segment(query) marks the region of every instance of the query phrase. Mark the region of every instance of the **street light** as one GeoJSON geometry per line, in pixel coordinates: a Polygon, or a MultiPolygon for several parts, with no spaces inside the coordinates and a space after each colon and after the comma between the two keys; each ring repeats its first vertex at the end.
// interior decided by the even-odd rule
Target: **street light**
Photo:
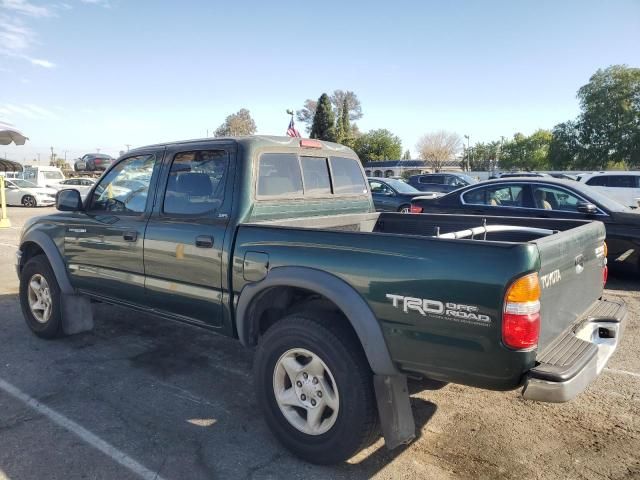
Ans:
{"type": "Polygon", "coordinates": [[[470,135],[465,134],[464,137],[467,141],[467,147],[466,151],[467,159],[467,171],[470,171],[470,157],[469,159],[470,151],[470,135]]]}

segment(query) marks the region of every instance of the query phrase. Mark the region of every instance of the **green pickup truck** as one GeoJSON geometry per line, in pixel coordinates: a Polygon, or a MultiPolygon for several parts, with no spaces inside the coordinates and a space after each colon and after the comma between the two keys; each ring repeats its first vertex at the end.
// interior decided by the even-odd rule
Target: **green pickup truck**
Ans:
{"type": "Polygon", "coordinates": [[[128,152],[105,172],[83,204],[76,190],[61,190],[55,202],[60,213],[32,219],[23,229],[17,260],[21,305],[27,325],[37,335],[46,339],[92,329],[92,300],[122,305],[238,338],[244,346],[255,348],[254,381],[258,403],[273,434],[296,455],[315,463],[343,462],[382,433],[390,449],[416,437],[406,379],[452,382],[493,390],[521,389],[526,400],[561,402],[574,398],[598,376],[620,341],[626,314],[624,303],[601,299],[606,275],[605,229],[600,222],[420,214],[376,213],[361,164],[353,151],[341,145],[307,139],[259,136],[222,139],[208,139],[155,145],[128,152]]]}

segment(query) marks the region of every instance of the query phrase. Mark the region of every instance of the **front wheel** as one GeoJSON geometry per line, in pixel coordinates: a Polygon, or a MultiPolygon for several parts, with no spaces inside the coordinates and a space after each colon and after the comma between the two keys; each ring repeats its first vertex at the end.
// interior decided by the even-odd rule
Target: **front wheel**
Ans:
{"type": "Polygon", "coordinates": [[[402,205],[398,210],[399,213],[406,213],[404,214],[410,213],[410,205],[402,205]]]}
{"type": "Polygon", "coordinates": [[[47,259],[44,255],[38,255],[28,260],[20,274],[20,289],[19,293],[22,312],[28,327],[38,336],[44,338],[53,338],[62,335],[61,306],[61,297],[58,283],[47,259]]]}
{"type": "Polygon", "coordinates": [[[26,195],[22,198],[21,202],[24,207],[30,207],[28,208],[36,207],[37,205],[36,199],[31,195],[26,195]]]}
{"type": "Polygon", "coordinates": [[[357,338],[345,325],[346,319],[321,319],[314,312],[288,315],[269,329],[259,342],[254,361],[254,373],[257,398],[268,425],[281,443],[300,458],[315,464],[334,464],[348,459],[369,443],[377,431],[377,414],[371,371],[357,338]]]}

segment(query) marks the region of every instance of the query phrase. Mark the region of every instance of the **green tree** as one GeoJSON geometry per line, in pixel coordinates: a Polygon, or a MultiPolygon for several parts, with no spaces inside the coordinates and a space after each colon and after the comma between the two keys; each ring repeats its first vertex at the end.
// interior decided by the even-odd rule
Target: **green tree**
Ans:
{"type": "MultiPolygon", "coordinates": [[[[499,158],[500,142],[498,141],[493,141],[488,143],[478,142],[470,149],[469,156],[469,165],[471,171],[489,171],[492,164],[499,158]]],[[[466,159],[464,161],[466,164],[466,159]]]]}
{"type": "Polygon", "coordinates": [[[250,114],[249,110],[242,108],[237,112],[226,117],[225,122],[216,129],[214,133],[214,137],[224,137],[233,136],[250,135],[255,134],[257,128],[255,123],[250,114]]]}
{"type": "Polygon", "coordinates": [[[402,147],[400,138],[386,129],[379,129],[370,131],[357,137],[354,142],[354,149],[362,162],[380,161],[396,159],[399,159],[402,153],[402,147]]]}
{"type": "Polygon", "coordinates": [[[582,146],[580,142],[580,135],[579,124],[574,121],[568,121],[559,124],[554,127],[552,131],[552,139],[549,148],[549,163],[551,168],[555,170],[569,170],[582,167],[584,163],[584,156],[582,146]]]}
{"type": "Polygon", "coordinates": [[[336,141],[336,135],[334,115],[329,97],[326,93],[323,93],[318,100],[316,109],[310,134],[311,138],[329,141],[336,141]]]}
{"type": "Polygon", "coordinates": [[[640,164],[640,68],[631,68],[624,65],[613,65],[603,70],[599,69],[590,79],[588,83],[580,88],[577,95],[582,112],[579,118],[580,141],[583,146],[581,161],[588,165],[603,167],[610,162],[624,162],[629,166],[636,166],[640,164]]]}
{"type": "MultiPolygon", "coordinates": [[[[335,117],[339,119],[346,102],[348,115],[351,122],[359,119],[363,116],[361,104],[356,94],[352,91],[335,90],[329,97],[335,117]]],[[[296,111],[296,116],[298,120],[306,125],[306,131],[310,133],[318,104],[316,100],[308,99],[304,102],[303,108],[296,111]]],[[[356,132],[351,132],[356,136],[356,132]]]]}
{"type": "Polygon", "coordinates": [[[539,129],[530,136],[526,136],[521,133],[516,133],[511,141],[505,143],[502,149],[500,157],[500,167],[504,169],[514,169],[530,171],[535,170],[544,170],[549,168],[549,149],[553,136],[549,130],[539,129]]]}
{"type": "Polygon", "coordinates": [[[343,106],[340,110],[337,122],[336,131],[336,140],[337,142],[350,147],[353,147],[355,137],[351,128],[349,116],[349,109],[346,97],[343,102],[343,106]]]}
{"type": "Polygon", "coordinates": [[[402,156],[402,160],[410,160],[411,158],[411,154],[409,150],[407,149],[402,156]]]}

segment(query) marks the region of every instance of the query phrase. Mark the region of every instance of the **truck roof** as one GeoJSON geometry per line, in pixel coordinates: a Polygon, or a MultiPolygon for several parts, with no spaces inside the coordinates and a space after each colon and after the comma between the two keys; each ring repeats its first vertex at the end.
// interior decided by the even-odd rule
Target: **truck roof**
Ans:
{"type": "MultiPolygon", "coordinates": [[[[301,140],[309,140],[298,137],[261,135],[250,135],[248,136],[218,137],[208,137],[204,138],[160,143],[137,148],[126,153],[130,154],[135,151],[151,147],[155,147],[197,144],[209,142],[224,141],[232,141],[245,146],[253,148],[279,146],[289,148],[301,148],[300,144],[301,140]]],[[[321,140],[317,140],[322,146],[322,150],[331,150],[337,153],[355,155],[351,149],[341,144],[321,140]]]]}

